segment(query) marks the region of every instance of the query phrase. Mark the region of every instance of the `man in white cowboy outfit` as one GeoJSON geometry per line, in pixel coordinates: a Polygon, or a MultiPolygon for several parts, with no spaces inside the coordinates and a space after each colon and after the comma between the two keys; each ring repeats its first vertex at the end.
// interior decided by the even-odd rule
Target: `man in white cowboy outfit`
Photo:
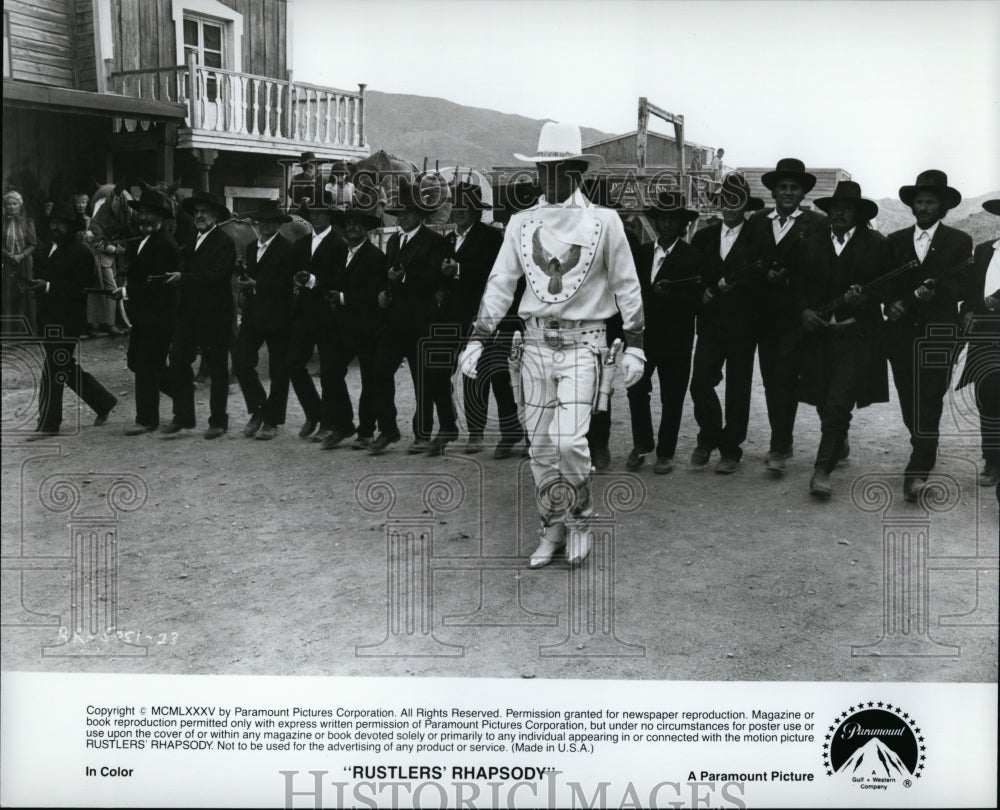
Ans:
{"type": "Polygon", "coordinates": [[[536,156],[515,155],[516,159],[536,163],[542,195],[536,205],[511,217],[459,366],[467,376],[474,376],[484,343],[507,312],[522,276],[527,282],[518,313],[526,327],[521,369],[521,391],[524,403],[524,425],[531,442],[531,465],[541,523],[541,542],[529,561],[532,567],[545,566],[570,537],[566,555],[571,566],[581,563],[590,551],[586,523],[594,514],[590,496],[591,460],[586,436],[598,390],[602,348],[606,348],[605,320],[621,310],[626,345],[621,361],[626,388],[641,378],[645,361],[642,342],[644,325],[640,285],[621,219],[615,211],[592,205],[579,188],[582,173],[603,159],[582,153],[579,127],[548,122],[543,126],[536,156]]]}

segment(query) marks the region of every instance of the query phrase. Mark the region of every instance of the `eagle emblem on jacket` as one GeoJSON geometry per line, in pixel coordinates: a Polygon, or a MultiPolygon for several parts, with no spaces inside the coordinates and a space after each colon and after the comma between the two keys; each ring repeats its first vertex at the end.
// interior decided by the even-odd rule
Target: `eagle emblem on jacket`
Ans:
{"type": "Polygon", "coordinates": [[[542,227],[535,230],[532,239],[532,258],[535,264],[549,277],[548,290],[549,294],[559,294],[563,288],[562,276],[572,270],[579,263],[581,252],[580,245],[572,245],[562,261],[548,253],[541,243],[540,234],[542,227]]]}

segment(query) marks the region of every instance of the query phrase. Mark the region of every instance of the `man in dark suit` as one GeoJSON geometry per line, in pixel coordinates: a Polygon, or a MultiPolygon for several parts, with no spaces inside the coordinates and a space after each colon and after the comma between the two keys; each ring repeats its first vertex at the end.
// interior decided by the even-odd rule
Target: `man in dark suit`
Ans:
{"type": "Polygon", "coordinates": [[[844,454],[853,408],[888,401],[888,379],[886,362],[881,341],[882,315],[878,298],[861,290],[888,270],[886,239],[868,225],[878,212],[878,205],[862,197],[858,183],[841,180],[831,197],[816,199],[816,206],[828,215],[828,226],[799,242],[791,259],[795,300],[804,335],[793,351],[799,370],[799,400],[815,406],[821,422],[821,436],[809,492],[818,498],[831,497],[830,475],[844,454]]]}
{"type": "MultiPolygon", "coordinates": [[[[375,372],[376,347],[384,327],[383,314],[378,305],[378,295],[387,283],[385,255],[368,238],[369,229],[380,227],[381,217],[376,211],[377,197],[372,193],[370,201],[367,196],[354,199],[349,206],[336,212],[334,226],[343,230],[347,243],[346,269],[333,282],[338,286],[327,293],[337,334],[334,372],[341,381],[345,378],[349,364],[356,356],[359,366],[362,386],[358,404],[359,423],[356,440],[351,445],[353,449],[369,450],[375,440],[377,417],[376,399],[378,394],[375,372]]],[[[332,434],[322,445],[326,450],[339,445],[344,437],[332,434]]],[[[387,426],[379,425],[384,434],[387,426]]],[[[388,426],[390,434],[395,424],[388,426]]]]}
{"type": "Polygon", "coordinates": [[[718,201],[723,219],[696,232],[691,243],[703,258],[702,280],[703,298],[697,321],[697,337],[690,390],[699,432],[691,460],[692,465],[705,466],[714,448],[720,450],[720,459],[715,468],[716,473],[729,474],[736,472],[743,453],[741,446],[747,435],[758,324],[756,293],[759,286],[747,272],[755,260],[752,231],[746,224],[746,213],[763,209],[763,200],[752,196],[743,176],[730,174],[723,180],[718,201]],[[723,379],[723,366],[725,370],[725,414],[715,389],[723,379]]]}
{"type": "Polygon", "coordinates": [[[124,299],[127,314],[132,325],[127,354],[127,363],[135,378],[135,425],[125,430],[125,435],[134,436],[156,431],[160,424],[159,401],[161,391],[169,392],[167,377],[167,359],[176,323],[179,295],[177,286],[164,284],[165,279],[180,269],[180,250],[173,238],[164,227],[164,222],[173,218],[172,204],[159,192],[151,188],[144,191],[138,201],[128,200],[129,206],[136,210],[140,239],[130,241],[126,246],[125,262],[127,269],[125,286],[116,291],[116,297],[124,299]]]}
{"type": "Polygon", "coordinates": [[[664,191],[645,212],[657,233],[657,240],[639,249],[636,267],[641,291],[646,323],[645,346],[646,358],[643,377],[627,391],[631,417],[633,447],[626,463],[627,470],[637,470],[643,465],[646,454],[656,451],[655,474],[666,474],[672,470],[684,399],[689,379],[696,318],[702,292],[700,278],[703,262],[701,255],[682,239],[689,225],[698,218],[698,212],[687,208],[682,194],[664,191]],[[650,407],[653,373],[658,373],[662,412],[655,448],[650,407]]]}
{"type": "MultiPolygon", "coordinates": [[[[458,182],[453,192],[452,213],[457,229],[446,237],[451,254],[443,266],[450,303],[462,337],[466,338],[477,311],[490,273],[503,241],[502,232],[481,222],[484,207],[479,185],[458,182]]],[[[501,436],[501,445],[511,447],[523,438],[511,385],[507,362],[509,343],[499,339],[502,334],[510,334],[502,322],[480,357],[477,376],[473,378],[463,375],[463,399],[469,434],[465,452],[469,454],[481,452],[489,406],[489,393],[492,388],[496,399],[501,436]]]]}
{"type": "Polygon", "coordinates": [[[343,377],[338,375],[336,325],[326,295],[336,289],[346,264],[347,245],[332,227],[334,209],[327,207],[310,207],[307,212],[314,232],[296,240],[293,251],[296,271],[293,285],[295,297],[288,360],[288,367],[291,383],[307,418],[298,436],[321,444],[331,436],[337,435],[341,441],[355,433],[353,408],[343,377]],[[318,394],[307,367],[315,349],[319,354],[322,397],[318,394]]]}
{"type": "Polygon", "coordinates": [[[169,435],[195,426],[194,377],[192,365],[200,347],[211,377],[209,427],[203,437],[216,440],[228,430],[228,361],[233,315],[232,277],[236,267],[236,247],[234,241],[217,226],[232,215],[219,198],[207,192],[198,192],[181,202],[182,207],[192,218],[198,236],[183,250],[183,272],[171,272],[163,283],[177,286],[180,291],[180,304],[176,326],[169,355],[168,384],[173,401],[173,421],[160,431],[169,435]]]}
{"type": "Polygon", "coordinates": [[[802,161],[792,158],[779,159],[775,170],[762,174],[761,181],[771,192],[775,202],[773,209],[759,211],[751,217],[748,224],[752,232],[752,241],[760,258],[775,265],[767,273],[767,284],[759,299],[759,316],[758,355],[771,431],[770,444],[765,463],[769,471],[782,474],[793,449],[793,433],[798,400],[795,366],[782,351],[789,342],[789,335],[798,329],[789,276],[790,257],[796,244],[816,231],[825,224],[825,217],[821,214],[803,209],[800,203],[816,184],[816,177],[806,171],[802,161]]]}
{"type": "MultiPolygon", "coordinates": [[[[978,481],[980,486],[996,487],[1000,481],[1000,240],[983,242],[976,247],[974,268],[968,294],[961,308],[963,331],[968,340],[968,353],[958,389],[972,383],[980,416],[982,449],[984,465],[978,481]]],[[[981,206],[989,213],[1000,216],[1000,199],[986,200],[981,206]]]]}
{"type": "MultiPolygon", "coordinates": [[[[456,336],[441,336],[433,328],[435,324],[444,324],[451,319],[442,311],[438,294],[444,291],[442,268],[449,251],[445,238],[423,225],[429,209],[420,198],[418,189],[404,180],[400,183],[398,203],[385,211],[396,216],[400,231],[390,238],[387,249],[388,286],[380,295],[380,306],[387,310],[387,327],[380,342],[377,363],[380,394],[378,398],[379,422],[388,439],[397,436],[394,375],[402,358],[407,359],[416,397],[416,410],[413,420],[414,441],[406,451],[412,454],[425,453],[440,454],[447,442],[457,439],[457,422],[450,391],[451,347],[456,336]],[[438,412],[439,432],[432,441],[434,407],[438,412]],[[443,344],[443,351],[431,352],[431,341],[443,344]]],[[[371,449],[372,454],[383,453],[387,446],[376,442],[371,449]]]]}
{"type": "Polygon", "coordinates": [[[292,220],[274,201],[267,201],[253,216],[259,231],[259,238],[247,244],[245,255],[245,273],[238,280],[242,305],[242,317],[234,358],[234,372],[242,390],[250,418],[243,432],[244,436],[265,440],[273,439],[285,421],[289,386],[287,366],[293,299],[293,277],[295,270],[292,244],[279,231],[279,226],[292,220]],[[270,392],[266,393],[257,373],[260,346],[267,345],[270,392]]]}
{"type": "Polygon", "coordinates": [[[914,259],[920,264],[916,268],[894,279],[885,298],[887,319],[886,344],[904,422],[910,433],[911,453],[904,475],[904,495],[911,503],[916,500],[936,462],[940,419],[956,353],[958,322],[958,304],[966,297],[973,245],[970,235],[941,223],[946,212],[961,203],[961,193],[948,185],[946,173],[936,170],[928,170],[918,175],[915,185],[900,187],[899,197],[913,212],[917,224],[889,235],[890,265],[894,268],[914,259]]]}
{"type": "Polygon", "coordinates": [[[29,441],[44,439],[58,434],[62,419],[63,386],[68,385],[97,415],[94,425],[105,425],[109,413],[117,403],[117,399],[94,378],[79,367],[75,359],[78,338],[86,326],[86,287],[92,284],[95,272],[93,255],[87,247],[75,239],[76,214],[66,205],[55,207],[49,217],[51,247],[38,252],[40,260],[35,277],[29,288],[37,297],[38,333],[42,336],[45,359],[39,394],[40,414],[36,433],[28,437],[29,441]]]}

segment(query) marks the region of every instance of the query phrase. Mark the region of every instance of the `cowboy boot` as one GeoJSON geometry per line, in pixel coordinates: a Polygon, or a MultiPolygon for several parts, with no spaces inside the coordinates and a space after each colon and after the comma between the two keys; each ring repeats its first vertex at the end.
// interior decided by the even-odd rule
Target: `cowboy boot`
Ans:
{"type": "Polygon", "coordinates": [[[564,548],[566,541],[566,524],[562,522],[555,522],[548,525],[543,518],[539,529],[540,541],[539,545],[529,560],[529,566],[534,569],[548,564],[556,552],[564,548]]]}

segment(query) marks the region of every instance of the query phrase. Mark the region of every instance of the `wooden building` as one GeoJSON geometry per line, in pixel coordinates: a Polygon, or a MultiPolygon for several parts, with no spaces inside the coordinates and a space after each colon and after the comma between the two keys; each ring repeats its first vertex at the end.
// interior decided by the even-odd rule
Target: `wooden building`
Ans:
{"type": "Polygon", "coordinates": [[[292,30],[288,0],[4,0],[4,183],[36,197],[55,196],[124,177],[153,180],[183,177],[183,186],[210,190],[226,197],[236,210],[255,208],[262,197],[283,200],[289,166],[304,151],[313,151],[319,160],[355,160],[370,153],[364,136],[364,85],[352,92],[292,81],[292,30]]]}

